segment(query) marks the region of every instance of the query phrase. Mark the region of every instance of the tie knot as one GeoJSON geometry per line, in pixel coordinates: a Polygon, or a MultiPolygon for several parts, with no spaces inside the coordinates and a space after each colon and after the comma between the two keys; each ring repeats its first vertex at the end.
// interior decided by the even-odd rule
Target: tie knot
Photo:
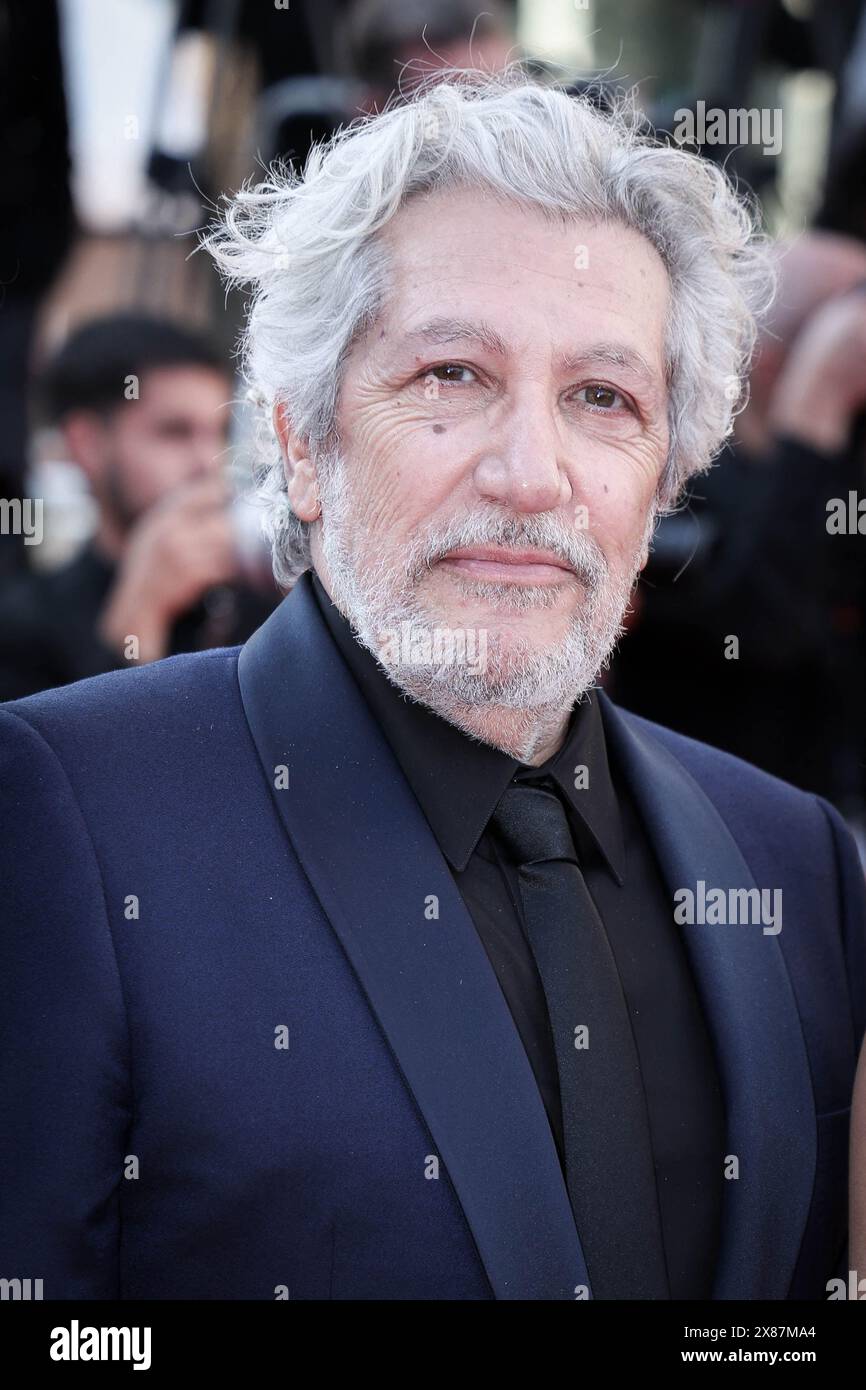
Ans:
{"type": "Polygon", "coordinates": [[[564,806],[557,794],[542,787],[512,783],[506,790],[497,805],[492,821],[515,863],[525,865],[550,860],[569,860],[577,864],[577,857],[564,806]]]}

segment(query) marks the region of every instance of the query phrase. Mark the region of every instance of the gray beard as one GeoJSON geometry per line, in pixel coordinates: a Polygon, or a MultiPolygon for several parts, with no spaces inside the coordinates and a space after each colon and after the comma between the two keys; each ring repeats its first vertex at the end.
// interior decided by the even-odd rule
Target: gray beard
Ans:
{"type": "MultiPolygon", "coordinates": [[[[639,568],[642,545],[629,572],[613,577],[601,548],[586,532],[570,530],[560,518],[548,513],[514,517],[492,508],[452,522],[419,528],[399,561],[352,546],[363,537],[363,526],[357,523],[342,460],[333,451],[317,462],[322,518],[319,537],[333,600],[395,687],[470,734],[501,748],[506,727],[508,751],[529,760],[549,729],[594,685],[615,651],[639,568]],[[562,638],[540,650],[530,638],[480,627],[454,628],[459,620],[419,594],[419,584],[448,550],[485,544],[552,550],[571,568],[584,593],[562,638]]],[[[490,609],[523,613],[555,606],[561,597],[559,589],[497,584],[462,577],[453,581],[457,593],[490,609]]],[[[650,538],[655,512],[649,515],[644,539],[650,538]]]]}

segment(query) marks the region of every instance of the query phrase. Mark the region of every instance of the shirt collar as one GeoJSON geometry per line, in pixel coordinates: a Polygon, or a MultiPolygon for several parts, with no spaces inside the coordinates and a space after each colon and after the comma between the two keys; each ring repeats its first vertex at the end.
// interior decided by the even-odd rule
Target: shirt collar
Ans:
{"type": "Polygon", "coordinates": [[[397,688],[373,655],[357,639],[349,622],[333,603],[314,571],[311,586],[327,627],[389,743],[452,869],[463,871],[511,779],[534,781],[549,775],[572,811],[572,824],[579,854],[599,853],[620,885],[623,881],[625,855],[620,811],[608,761],[601,712],[593,693],[573,710],[563,746],[542,765],[533,768],[470,736],[397,688]]]}

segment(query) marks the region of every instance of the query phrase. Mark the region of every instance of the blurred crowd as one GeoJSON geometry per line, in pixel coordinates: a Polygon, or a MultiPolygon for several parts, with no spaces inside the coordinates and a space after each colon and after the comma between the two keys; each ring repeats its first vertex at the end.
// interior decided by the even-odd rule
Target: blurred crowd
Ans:
{"type": "Polygon", "coordinates": [[[204,257],[190,254],[220,195],[279,158],[301,167],[312,143],[358,115],[400,100],[441,67],[496,68],[520,58],[535,75],[596,96],[635,86],[641,108],[661,133],[670,133],[682,109],[780,108],[787,133],[778,151],[720,141],[701,150],[755,191],[776,244],[780,293],[759,341],[747,398],[725,453],[674,514],[662,519],[622,649],[606,678],[613,697],[632,710],[731,752],[834,801],[866,845],[866,15],[863,1],[595,0],[589,6],[565,0],[294,0],[286,5],[237,0],[114,0],[109,11],[97,0],[47,0],[38,7],[0,0],[0,117],[5,165],[0,224],[0,700],[182,651],[243,642],[279,600],[248,493],[251,450],[233,344],[243,305],[224,295],[204,257]],[[98,106],[94,89],[116,65],[119,75],[98,106]],[[138,75],[137,97],[124,90],[123,62],[138,75]]]}

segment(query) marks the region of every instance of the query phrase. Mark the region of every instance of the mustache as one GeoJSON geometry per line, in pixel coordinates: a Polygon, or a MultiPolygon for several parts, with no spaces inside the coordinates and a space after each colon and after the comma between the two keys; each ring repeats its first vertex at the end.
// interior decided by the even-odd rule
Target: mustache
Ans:
{"type": "Polygon", "coordinates": [[[596,540],[583,531],[571,531],[561,522],[550,516],[511,517],[474,515],[414,536],[407,562],[407,570],[412,579],[416,580],[454,549],[488,544],[517,549],[534,548],[550,551],[588,587],[595,590],[608,575],[608,564],[604,553],[596,540]]]}

